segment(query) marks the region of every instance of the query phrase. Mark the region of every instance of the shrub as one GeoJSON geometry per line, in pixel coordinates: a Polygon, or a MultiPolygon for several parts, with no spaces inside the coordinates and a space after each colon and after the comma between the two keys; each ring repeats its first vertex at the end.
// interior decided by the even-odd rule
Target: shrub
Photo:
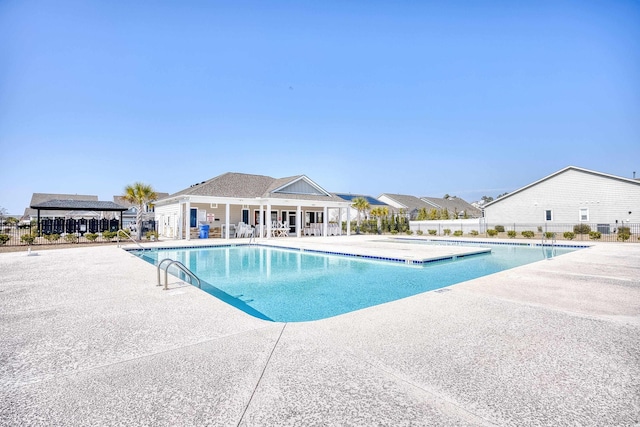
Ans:
{"type": "Polygon", "coordinates": [[[457,237],[459,237],[463,235],[463,231],[461,230],[458,230],[454,231],[453,235],[457,237]]]}
{"type": "Polygon", "coordinates": [[[507,233],[508,237],[511,238],[515,238],[517,234],[516,231],[512,230],[509,230],[507,233]]]}
{"type": "MultiPolygon", "coordinates": [[[[116,234],[120,239],[124,240],[129,239],[130,235],[130,234],[123,230],[118,230],[116,233],[116,234]]],[[[134,237],[132,236],[131,236],[132,238],[134,237]]]]}
{"type": "Polygon", "coordinates": [[[86,233],[84,236],[86,239],[92,242],[94,242],[100,236],[96,233],[86,233]]]}
{"type": "Polygon", "coordinates": [[[538,226],[537,229],[538,232],[542,232],[542,226],[538,226]]]}
{"type": "Polygon", "coordinates": [[[407,230],[404,232],[408,235],[412,235],[413,233],[414,232],[410,230],[407,230]]]}
{"type": "Polygon", "coordinates": [[[32,234],[25,234],[21,236],[20,240],[25,243],[29,245],[33,244],[36,238],[36,236],[32,234]]]}
{"type": "Polygon", "coordinates": [[[504,226],[500,225],[497,225],[493,228],[498,232],[504,232],[505,230],[504,226]]]}
{"type": "Polygon", "coordinates": [[[102,237],[107,241],[111,241],[116,235],[117,234],[116,232],[108,231],[103,231],[102,233],[102,237]]]}
{"type": "Polygon", "coordinates": [[[78,242],[78,238],[74,233],[70,233],[66,235],[65,236],[65,240],[70,243],[76,243],[78,242]]]}
{"type": "Polygon", "coordinates": [[[443,229],[443,234],[447,236],[451,234],[451,230],[449,229],[443,229]]]}
{"type": "Polygon", "coordinates": [[[48,241],[52,243],[57,241],[60,239],[60,235],[56,233],[52,234],[46,235],[43,237],[48,241]]]}
{"type": "Polygon", "coordinates": [[[625,241],[630,239],[630,233],[626,232],[620,232],[619,230],[618,234],[617,239],[621,241],[625,241]]]}
{"type": "Polygon", "coordinates": [[[476,230],[471,230],[470,233],[470,235],[475,236],[476,236],[480,233],[476,230]]]}
{"type": "MultiPolygon", "coordinates": [[[[147,231],[145,234],[145,238],[148,240],[158,240],[158,232],[154,231],[147,231]]],[[[377,230],[373,230],[374,233],[376,233],[379,231],[377,230]]]]}
{"type": "Polygon", "coordinates": [[[521,232],[522,236],[526,238],[533,238],[535,234],[533,231],[529,230],[526,230],[521,232]]]}
{"type": "Polygon", "coordinates": [[[551,239],[555,237],[555,233],[553,232],[546,232],[545,231],[544,236],[547,239],[551,239]]]}
{"type": "Polygon", "coordinates": [[[499,233],[494,229],[489,229],[488,228],[487,233],[490,237],[493,237],[497,235],[499,233]]]}
{"type": "Polygon", "coordinates": [[[629,240],[631,236],[627,233],[619,233],[617,238],[619,239],[617,240],[624,241],[629,240]]]}
{"type": "Polygon", "coordinates": [[[397,229],[393,229],[389,232],[393,235],[394,235],[398,234],[398,230],[397,229]]]}
{"type": "Polygon", "coordinates": [[[630,227],[625,226],[622,226],[618,227],[618,234],[630,234],[630,227]]]}
{"type": "Polygon", "coordinates": [[[591,231],[591,229],[589,225],[585,224],[577,224],[579,225],[575,225],[573,229],[575,234],[589,234],[591,231]]]}
{"type": "Polygon", "coordinates": [[[568,231],[563,233],[563,236],[565,239],[572,240],[575,238],[575,233],[573,232],[568,231]]]}
{"type": "Polygon", "coordinates": [[[589,234],[589,238],[593,240],[597,240],[601,238],[601,232],[597,231],[590,231],[589,234]]]}
{"type": "Polygon", "coordinates": [[[0,234],[0,244],[4,245],[5,244],[10,240],[10,236],[6,234],[0,234]]]}
{"type": "Polygon", "coordinates": [[[422,236],[424,234],[422,230],[417,230],[417,235],[422,236]]]}
{"type": "Polygon", "coordinates": [[[429,235],[435,235],[437,234],[437,230],[431,229],[428,230],[429,235]]]}

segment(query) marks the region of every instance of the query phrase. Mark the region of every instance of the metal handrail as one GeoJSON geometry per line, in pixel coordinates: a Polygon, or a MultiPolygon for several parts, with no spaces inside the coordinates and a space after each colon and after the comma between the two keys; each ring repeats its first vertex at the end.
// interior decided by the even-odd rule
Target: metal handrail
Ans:
{"type": "Polygon", "coordinates": [[[119,229],[116,235],[117,237],[117,244],[119,248],[120,246],[120,232],[121,232],[125,235],[133,242],[138,246],[143,249],[145,248],[138,242],[134,239],[132,237],[128,232],[123,229],[119,229]]]}
{"type": "MultiPolygon", "coordinates": [[[[542,242],[541,246],[545,259],[550,259],[554,257],[555,255],[556,247],[556,234],[554,231],[551,238],[547,238],[543,232],[542,237],[542,242]],[[547,241],[551,240],[550,247],[551,245],[551,253],[548,257],[545,248],[545,240],[547,240],[547,241]]],[[[548,242],[547,245],[549,245],[548,242]]]]}
{"type": "Polygon", "coordinates": [[[164,270],[165,274],[165,281],[164,290],[168,290],[168,270],[173,264],[190,278],[189,282],[193,285],[193,278],[197,281],[198,288],[201,288],[201,282],[199,278],[183,264],[177,260],[173,260],[169,258],[166,258],[159,262],[157,267],[157,271],[158,285],[156,286],[161,286],[161,278],[160,273],[162,265],[169,260],[169,263],[164,270]]]}

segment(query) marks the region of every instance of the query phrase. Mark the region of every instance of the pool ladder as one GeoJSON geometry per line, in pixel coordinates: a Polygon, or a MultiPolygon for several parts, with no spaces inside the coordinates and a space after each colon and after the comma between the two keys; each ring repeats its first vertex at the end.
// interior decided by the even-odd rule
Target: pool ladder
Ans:
{"type": "Polygon", "coordinates": [[[547,237],[543,232],[542,239],[542,243],[541,248],[542,246],[543,255],[545,259],[550,259],[555,257],[556,253],[556,232],[551,233],[551,237],[547,237]],[[546,251],[548,246],[551,246],[551,252],[546,251]]]}
{"type": "Polygon", "coordinates": [[[173,260],[170,258],[166,258],[158,263],[157,270],[158,286],[162,286],[161,279],[161,270],[164,263],[169,262],[164,269],[165,275],[165,279],[164,290],[168,290],[168,270],[173,264],[189,278],[189,282],[193,285],[193,278],[197,283],[198,288],[201,288],[201,282],[199,278],[183,264],[177,260],[173,260]]]}

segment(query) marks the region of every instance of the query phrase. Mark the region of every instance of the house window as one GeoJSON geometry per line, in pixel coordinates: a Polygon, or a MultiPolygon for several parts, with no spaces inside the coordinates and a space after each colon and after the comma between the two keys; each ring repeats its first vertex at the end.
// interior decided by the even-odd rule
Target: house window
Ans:
{"type": "Polygon", "coordinates": [[[548,221],[552,221],[552,210],[545,210],[545,220],[548,221]]]}
{"type": "Polygon", "coordinates": [[[198,211],[197,208],[191,208],[190,211],[190,227],[195,228],[193,227],[197,227],[197,216],[198,211]]]}
{"type": "Polygon", "coordinates": [[[580,220],[579,218],[580,221],[585,222],[589,221],[589,212],[588,208],[580,208],[579,216],[580,220]]]}
{"type": "Polygon", "coordinates": [[[249,210],[247,209],[243,209],[242,212],[242,222],[246,223],[244,224],[249,224],[249,210]]]}

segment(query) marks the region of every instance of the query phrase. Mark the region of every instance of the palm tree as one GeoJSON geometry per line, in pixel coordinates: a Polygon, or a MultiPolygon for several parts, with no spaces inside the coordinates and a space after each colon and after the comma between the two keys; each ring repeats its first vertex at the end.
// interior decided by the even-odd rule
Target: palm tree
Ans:
{"type": "Polygon", "coordinates": [[[381,225],[381,221],[382,217],[386,217],[388,214],[388,209],[385,205],[385,207],[379,207],[373,208],[370,212],[372,216],[376,217],[377,221],[377,225],[378,233],[380,233],[381,225]]]}
{"type": "Polygon", "coordinates": [[[369,203],[365,198],[361,197],[355,197],[357,198],[353,199],[352,207],[357,210],[357,233],[359,233],[361,218],[361,213],[365,212],[370,209],[370,205],[369,203]]]}
{"type": "Polygon", "coordinates": [[[124,192],[123,199],[130,203],[134,204],[137,208],[136,219],[137,239],[140,240],[142,236],[142,223],[143,215],[150,204],[157,199],[157,195],[154,189],[149,185],[139,182],[137,182],[132,185],[126,186],[124,192]]]}

